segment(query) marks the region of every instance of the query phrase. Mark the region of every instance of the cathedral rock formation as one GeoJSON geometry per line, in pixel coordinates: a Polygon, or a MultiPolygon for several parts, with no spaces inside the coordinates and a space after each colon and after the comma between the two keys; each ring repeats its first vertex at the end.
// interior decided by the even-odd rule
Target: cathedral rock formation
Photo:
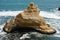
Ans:
{"type": "Polygon", "coordinates": [[[20,13],[13,19],[7,22],[6,23],[3,29],[7,32],[11,32],[13,29],[18,28],[23,28],[27,27],[25,28],[29,27],[33,28],[39,31],[41,32],[39,33],[48,34],[52,34],[56,32],[56,30],[52,28],[49,24],[46,24],[45,20],[43,20],[45,19],[40,16],[39,15],[40,11],[38,7],[33,4],[35,3],[31,3],[27,8],[28,9],[26,9],[21,13],[20,13]]]}

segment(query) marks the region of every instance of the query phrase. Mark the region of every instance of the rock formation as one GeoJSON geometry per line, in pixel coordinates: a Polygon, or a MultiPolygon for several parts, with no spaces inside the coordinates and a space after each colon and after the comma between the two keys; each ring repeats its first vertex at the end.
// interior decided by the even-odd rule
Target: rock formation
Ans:
{"type": "Polygon", "coordinates": [[[40,33],[48,34],[52,34],[56,32],[56,30],[49,26],[51,25],[47,24],[46,24],[45,20],[40,16],[39,15],[40,11],[38,7],[33,4],[35,3],[31,3],[27,8],[28,9],[26,9],[21,13],[20,13],[13,19],[6,23],[3,29],[7,32],[11,32],[13,29],[18,28],[30,27],[35,29],[39,31],[40,31],[40,33]]]}
{"type": "Polygon", "coordinates": [[[59,6],[58,11],[60,11],[60,7],[59,6]]]}

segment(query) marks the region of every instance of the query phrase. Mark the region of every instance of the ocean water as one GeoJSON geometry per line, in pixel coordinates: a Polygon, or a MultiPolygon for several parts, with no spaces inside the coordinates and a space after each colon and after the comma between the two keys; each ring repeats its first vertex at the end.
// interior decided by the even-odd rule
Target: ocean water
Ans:
{"type": "Polygon", "coordinates": [[[0,40],[60,40],[60,11],[58,11],[58,7],[60,7],[60,0],[0,0],[0,40]],[[39,15],[43,17],[44,17],[45,21],[49,24],[54,28],[56,29],[57,33],[52,35],[41,34],[36,32],[22,33],[16,33],[8,34],[5,32],[3,30],[4,25],[6,21],[8,21],[13,18],[21,12],[26,9],[26,7],[31,3],[29,2],[34,2],[37,6],[38,4],[38,6],[40,10],[40,14],[39,15]]]}

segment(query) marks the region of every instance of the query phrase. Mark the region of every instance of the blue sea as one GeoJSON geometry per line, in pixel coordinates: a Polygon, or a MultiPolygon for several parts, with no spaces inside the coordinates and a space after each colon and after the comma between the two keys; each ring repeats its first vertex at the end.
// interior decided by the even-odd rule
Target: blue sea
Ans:
{"type": "MultiPolygon", "coordinates": [[[[0,0],[0,40],[60,40],[60,11],[58,11],[59,6],[60,7],[60,0],[0,0]],[[27,7],[31,2],[34,2],[36,6],[37,5],[40,10],[40,14],[39,15],[42,16],[48,24],[50,24],[52,27],[56,29],[57,33],[53,34],[53,35],[46,35],[46,34],[37,33],[37,32],[24,33],[22,35],[20,33],[16,33],[15,36],[13,34],[14,38],[12,36],[10,36],[11,34],[8,34],[8,36],[7,36],[6,32],[3,31],[3,28],[5,24],[5,22],[9,21],[10,19],[14,18],[17,15],[28,7],[27,7]],[[20,37],[19,35],[21,35],[20,37]],[[8,36],[10,36],[9,38],[8,36]],[[17,37],[18,35],[19,37],[17,37]],[[17,34],[19,34],[17,35],[17,34]],[[11,37],[11,38],[10,37],[11,37]],[[12,39],[11,39],[12,38],[12,39]]],[[[13,33],[14,34],[14,33],[13,33]]]]}

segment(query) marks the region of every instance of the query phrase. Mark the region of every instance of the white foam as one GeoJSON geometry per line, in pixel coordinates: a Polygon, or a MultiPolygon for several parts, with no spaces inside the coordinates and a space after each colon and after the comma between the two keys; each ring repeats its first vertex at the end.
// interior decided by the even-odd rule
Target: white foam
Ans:
{"type": "Polygon", "coordinates": [[[60,16],[56,15],[55,12],[53,12],[41,11],[39,15],[43,17],[49,18],[60,19],[60,16]]]}
{"type": "Polygon", "coordinates": [[[59,37],[60,39],[60,33],[57,33],[52,35],[48,35],[46,36],[55,37],[59,37]]]}
{"type": "MultiPolygon", "coordinates": [[[[54,11],[56,12],[50,12],[44,11],[40,11],[40,14],[39,15],[43,17],[50,18],[60,19],[60,16],[56,15],[58,13],[60,13],[60,12],[54,11]]],[[[22,12],[23,11],[0,11],[0,16],[15,16],[22,12]]]]}
{"type": "Polygon", "coordinates": [[[55,26],[54,28],[56,31],[56,33],[52,35],[48,35],[46,36],[55,37],[59,37],[60,39],[60,31],[58,29],[57,30],[55,26]]]}
{"type": "Polygon", "coordinates": [[[7,33],[3,31],[4,24],[2,25],[0,25],[0,35],[7,34],[7,33]]]}
{"type": "Polygon", "coordinates": [[[60,39],[60,31],[56,29],[54,30],[58,31],[52,36],[57,37],[59,37],[60,39]]]}
{"type": "Polygon", "coordinates": [[[24,34],[21,38],[20,36],[20,39],[30,38],[28,33],[24,34]]]}
{"type": "Polygon", "coordinates": [[[23,11],[0,11],[0,16],[16,16],[18,14],[22,12],[23,11]]]}
{"type": "Polygon", "coordinates": [[[0,35],[7,34],[6,32],[0,32],[0,35]]]}

